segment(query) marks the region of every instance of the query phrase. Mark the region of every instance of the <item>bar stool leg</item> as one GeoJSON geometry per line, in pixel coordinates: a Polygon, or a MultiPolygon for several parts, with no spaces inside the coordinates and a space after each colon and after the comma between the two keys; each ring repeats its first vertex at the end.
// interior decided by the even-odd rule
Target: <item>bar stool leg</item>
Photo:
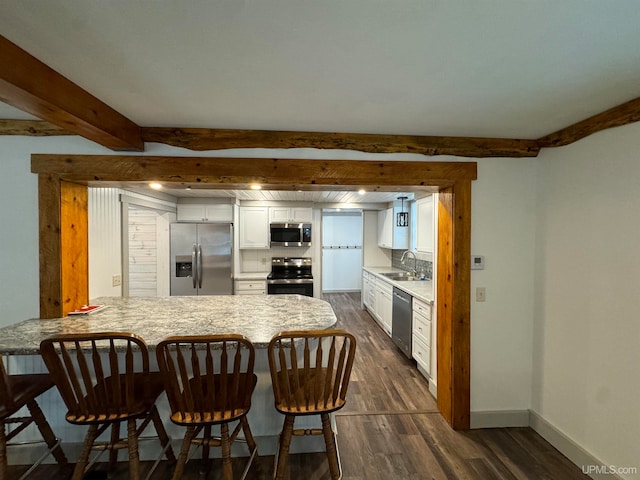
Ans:
{"type": "Polygon", "coordinates": [[[165,455],[168,461],[172,463],[176,461],[175,455],[171,446],[171,438],[168,436],[158,412],[157,407],[154,405],[151,412],[151,417],[155,427],[157,434],[164,449],[165,447],[165,455]]]}
{"type": "Polygon", "coordinates": [[[249,449],[250,453],[252,453],[256,450],[257,446],[251,431],[248,421],[244,415],[241,420],[243,432],[247,445],[249,449]]]}
{"type": "Polygon", "coordinates": [[[221,432],[221,442],[222,458],[223,476],[224,480],[233,480],[233,476],[232,467],[230,446],[229,439],[229,429],[227,423],[220,424],[221,432]]]}
{"type": "Polygon", "coordinates": [[[295,418],[293,415],[286,415],[280,439],[280,443],[274,472],[274,478],[277,480],[284,480],[288,461],[288,457],[295,418]]]}
{"type": "Polygon", "coordinates": [[[26,404],[30,414],[52,454],[59,465],[64,466],[68,464],[68,461],[61,446],[59,444],[57,439],[37,402],[35,400],[31,400],[26,404]]]}
{"type": "Polygon", "coordinates": [[[82,480],[84,475],[84,471],[88,463],[88,459],[94,442],[96,437],[98,426],[97,424],[91,424],[90,426],[83,445],[81,453],[78,459],[73,473],[72,480],[82,480]]]}
{"type": "Polygon", "coordinates": [[[330,472],[332,480],[335,480],[341,478],[341,474],[334,433],[331,424],[330,415],[327,413],[321,413],[322,427],[326,448],[326,453],[329,465],[330,472]]]}
{"type": "Polygon", "coordinates": [[[3,420],[0,420],[0,478],[4,479],[8,478],[7,473],[8,467],[6,442],[6,437],[5,424],[3,420]]]}
{"type": "Polygon", "coordinates": [[[173,480],[181,480],[183,476],[183,472],[185,464],[187,460],[192,440],[196,434],[197,430],[197,427],[193,426],[188,427],[184,438],[182,444],[181,448],[177,462],[172,479],[173,480]]]}
{"type": "Polygon", "coordinates": [[[139,471],[139,457],[137,433],[136,419],[130,418],[127,422],[128,449],[129,451],[129,475],[131,480],[139,480],[140,476],[139,471]]]}
{"type": "Polygon", "coordinates": [[[111,426],[111,438],[110,442],[111,448],[109,454],[109,471],[113,470],[117,464],[118,454],[118,449],[114,448],[117,443],[120,439],[120,422],[114,422],[111,426]]]}

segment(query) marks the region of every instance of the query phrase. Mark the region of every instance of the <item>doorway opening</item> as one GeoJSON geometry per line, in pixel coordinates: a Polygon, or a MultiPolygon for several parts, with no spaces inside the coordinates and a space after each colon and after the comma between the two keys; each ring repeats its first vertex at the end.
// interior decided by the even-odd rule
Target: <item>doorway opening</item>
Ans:
{"type": "Polygon", "coordinates": [[[322,214],[322,293],[351,292],[360,291],[362,287],[362,276],[361,271],[363,264],[363,214],[361,209],[330,209],[323,209],[322,214]]]}

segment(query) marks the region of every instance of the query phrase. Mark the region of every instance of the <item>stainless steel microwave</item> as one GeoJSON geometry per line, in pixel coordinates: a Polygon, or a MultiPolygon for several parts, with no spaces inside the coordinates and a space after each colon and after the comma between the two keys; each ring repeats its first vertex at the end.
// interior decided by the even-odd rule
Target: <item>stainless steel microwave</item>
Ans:
{"type": "Polygon", "coordinates": [[[311,246],[312,236],[312,231],[311,224],[307,223],[270,223],[270,246],[291,247],[306,247],[311,246]]]}

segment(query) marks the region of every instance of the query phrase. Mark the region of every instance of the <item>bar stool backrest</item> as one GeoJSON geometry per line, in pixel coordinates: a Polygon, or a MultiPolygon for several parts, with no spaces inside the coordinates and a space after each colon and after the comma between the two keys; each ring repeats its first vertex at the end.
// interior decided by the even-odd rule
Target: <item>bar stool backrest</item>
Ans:
{"type": "Polygon", "coordinates": [[[255,352],[253,344],[242,335],[230,334],[228,335],[193,336],[176,336],[168,338],[159,343],[156,352],[172,414],[171,419],[176,423],[184,425],[195,424],[213,424],[227,422],[246,414],[251,407],[251,397],[257,381],[254,374],[255,352]]]}
{"type": "Polygon", "coordinates": [[[268,347],[268,355],[276,408],[280,413],[299,414],[311,414],[336,411],[344,406],[356,349],[356,338],[351,334],[342,330],[319,330],[315,331],[297,331],[283,332],[273,337],[268,347]]]}
{"type": "Polygon", "coordinates": [[[10,415],[15,407],[14,398],[8,376],[1,355],[0,358],[0,418],[3,418],[5,416],[10,415]]]}
{"type": "Polygon", "coordinates": [[[58,389],[68,409],[67,420],[74,423],[105,421],[136,416],[144,413],[148,408],[147,402],[140,401],[145,397],[143,390],[148,387],[149,359],[147,347],[143,339],[134,334],[118,332],[103,332],[82,334],[65,334],[49,337],[41,343],[41,354],[58,389]]]}

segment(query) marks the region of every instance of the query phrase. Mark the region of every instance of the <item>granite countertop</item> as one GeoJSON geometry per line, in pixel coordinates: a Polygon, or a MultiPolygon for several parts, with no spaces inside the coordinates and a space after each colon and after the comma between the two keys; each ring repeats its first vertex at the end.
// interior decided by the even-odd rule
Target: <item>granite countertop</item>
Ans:
{"type": "Polygon", "coordinates": [[[152,350],[165,337],[173,335],[188,335],[234,333],[242,334],[251,340],[256,348],[266,348],[272,336],[283,330],[311,330],[332,328],[336,322],[336,316],[329,303],[322,300],[300,295],[267,295],[245,296],[222,295],[218,296],[152,297],[102,297],[91,300],[92,304],[105,304],[107,308],[89,315],[75,315],[54,319],[31,319],[0,329],[0,353],[12,355],[37,354],[41,340],[53,334],[66,333],[80,333],[104,331],[130,332],[141,336],[152,350]]]}
{"type": "Polygon", "coordinates": [[[379,278],[392,285],[401,289],[414,297],[431,305],[434,301],[433,280],[415,281],[394,281],[389,278],[382,275],[382,273],[393,272],[405,272],[402,270],[391,267],[382,267],[375,266],[371,267],[363,267],[363,269],[375,275],[379,278]]]}

